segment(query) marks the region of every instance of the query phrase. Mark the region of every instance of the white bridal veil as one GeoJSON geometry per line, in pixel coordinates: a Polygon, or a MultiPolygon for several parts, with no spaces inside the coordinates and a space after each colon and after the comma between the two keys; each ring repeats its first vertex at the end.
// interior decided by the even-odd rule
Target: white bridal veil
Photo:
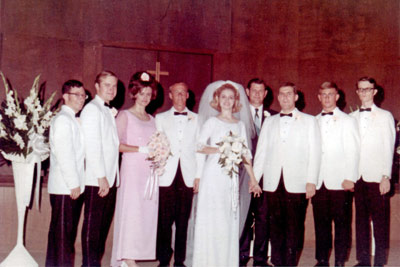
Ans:
{"type": "Polygon", "coordinates": [[[251,148],[251,139],[255,136],[256,132],[254,126],[252,118],[248,99],[243,86],[237,83],[228,80],[226,81],[220,80],[209,84],[206,88],[203,93],[200,101],[198,114],[199,116],[199,123],[200,129],[205,121],[209,118],[213,116],[217,116],[219,112],[210,106],[210,102],[212,101],[214,92],[220,87],[224,84],[228,83],[234,86],[240,95],[240,101],[241,107],[240,111],[234,114],[235,117],[240,120],[245,124],[246,132],[247,139],[250,150],[251,148]]]}

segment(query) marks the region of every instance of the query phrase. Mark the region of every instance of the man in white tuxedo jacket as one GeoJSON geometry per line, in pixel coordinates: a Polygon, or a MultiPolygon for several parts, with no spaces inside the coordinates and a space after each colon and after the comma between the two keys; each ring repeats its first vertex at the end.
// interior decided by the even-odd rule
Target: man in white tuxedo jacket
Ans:
{"type": "Polygon", "coordinates": [[[320,87],[318,97],[323,109],[317,118],[321,133],[322,152],[320,169],[316,195],[312,198],[316,244],[316,254],[317,266],[329,266],[329,258],[332,247],[332,221],[334,222],[335,228],[335,237],[334,241],[335,255],[335,266],[344,266],[351,243],[352,204],[354,185],[358,178],[359,155],[360,149],[360,142],[357,123],[355,119],[341,111],[336,105],[337,100],[339,99],[338,88],[336,84],[332,82],[324,82],[320,87]]]}
{"type": "Polygon", "coordinates": [[[160,266],[168,266],[173,252],[174,254],[174,266],[184,266],[186,254],[186,244],[188,224],[192,206],[193,192],[198,190],[197,168],[196,159],[196,139],[198,132],[198,119],[196,114],[188,110],[186,106],[186,101],[188,97],[188,86],[184,83],[175,83],[170,88],[169,97],[172,99],[173,106],[170,110],[156,115],[155,122],[158,131],[164,132],[167,136],[170,143],[172,155],[169,158],[165,167],[165,173],[159,177],[159,208],[157,242],[157,258],[160,262],[160,266]],[[175,243],[175,251],[171,249],[172,227],[174,221],[176,226],[175,243]]]}
{"type": "Polygon", "coordinates": [[[82,231],[82,242],[83,266],[100,266],[102,257],[104,253],[105,244],[114,213],[116,194],[116,187],[119,183],[118,165],[119,149],[119,141],[115,121],[116,109],[111,107],[109,103],[116,96],[118,78],[111,71],[102,71],[96,78],[95,82],[96,94],[95,98],[84,107],[81,114],[82,125],[85,139],[86,149],[85,202],[84,215],[84,219],[82,231]]]}
{"type": "Polygon", "coordinates": [[[395,138],[395,125],[393,117],[391,113],[378,107],[374,103],[374,95],[378,92],[375,80],[369,77],[362,77],[357,83],[357,93],[361,102],[361,108],[351,114],[358,121],[361,142],[360,151],[359,178],[355,186],[356,226],[356,242],[358,266],[371,266],[370,255],[370,238],[371,234],[370,223],[371,218],[373,225],[373,232],[375,240],[375,249],[374,266],[383,266],[387,262],[386,253],[389,246],[389,241],[390,209],[388,192],[390,191],[390,182],[394,152],[395,138]]]}
{"type": "Polygon", "coordinates": [[[49,141],[50,143],[50,168],[48,180],[48,190],[50,197],[50,202],[52,209],[50,227],[48,237],[48,243],[46,261],[46,266],[74,266],[75,251],[74,246],[83,200],[80,196],[84,189],[84,168],[85,152],[84,139],[80,123],[75,116],[82,108],[84,104],[86,96],[85,91],[81,82],[76,80],[69,80],[64,83],[62,87],[62,97],[64,102],[59,113],[51,120],[49,141]]]}
{"type": "Polygon", "coordinates": [[[315,193],[320,163],[320,134],[318,125],[315,117],[298,111],[294,106],[298,98],[296,87],[293,83],[285,83],[279,90],[278,100],[281,107],[281,112],[266,119],[263,124],[257,146],[254,163],[255,178],[259,180],[263,175],[263,190],[267,198],[267,203],[270,210],[271,260],[274,266],[297,266],[298,251],[302,248],[304,236],[304,221],[308,201],[315,193]]]}

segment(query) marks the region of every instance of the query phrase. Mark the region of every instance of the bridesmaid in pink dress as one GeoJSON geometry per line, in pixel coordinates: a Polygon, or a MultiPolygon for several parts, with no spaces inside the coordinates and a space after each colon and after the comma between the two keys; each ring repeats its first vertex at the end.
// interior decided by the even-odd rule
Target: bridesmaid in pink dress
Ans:
{"type": "Polygon", "coordinates": [[[138,266],[135,260],[148,260],[155,259],[157,225],[158,213],[158,194],[153,194],[152,199],[145,199],[144,196],[146,184],[150,171],[150,162],[145,160],[148,152],[147,145],[150,137],[156,130],[154,117],[146,113],[145,108],[156,95],[156,85],[153,77],[146,72],[137,72],[131,78],[128,89],[129,95],[135,102],[133,106],[126,110],[121,111],[116,120],[120,143],[119,151],[123,153],[120,171],[121,183],[117,193],[116,208],[114,226],[114,233],[111,266],[138,266]]]}

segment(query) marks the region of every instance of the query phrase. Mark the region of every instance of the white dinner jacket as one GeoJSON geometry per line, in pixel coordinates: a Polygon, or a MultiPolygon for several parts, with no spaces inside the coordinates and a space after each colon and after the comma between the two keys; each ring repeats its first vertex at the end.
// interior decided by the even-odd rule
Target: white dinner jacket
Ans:
{"type": "MultiPolygon", "coordinates": [[[[362,176],[364,181],[380,183],[383,175],[391,177],[393,159],[395,142],[395,124],[393,116],[390,112],[373,105],[371,108],[371,119],[364,133],[360,129],[360,136],[361,140],[360,149],[360,154],[359,175],[362,176]]],[[[354,116],[360,126],[360,114],[359,109],[350,114],[354,116]]]]}
{"type": "Polygon", "coordinates": [[[254,163],[254,173],[258,182],[263,174],[263,191],[273,192],[277,190],[281,174],[281,170],[283,170],[283,177],[286,190],[291,193],[306,193],[306,183],[311,183],[316,185],[319,173],[321,148],[320,141],[320,131],[315,117],[301,112],[296,109],[293,112],[294,120],[289,131],[287,142],[283,143],[280,136],[280,115],[279,113],[265,119],[259,136],[254,163]]]}
{"type": "Polygon", "coordinates": [[[183,128],[183,136],[182,140],[179,140],[178,135],[178,130],[175,124],[174,114],[175,108],[172,107],[171,109],[162,113],[156,115],[155,122],[157,130],[165,133],[170,143],[171,151],[172,155],[168,159],[165,167],[165,171],[163,175],[159,177],[159,186],[166,187],[171,185],[176,174],[179,161],[185,185],[188,187],[193,187],[194,178],[199,178],[197,171],[196,141],[198,136],[198,119],[197,114],[190,111],[187,108],[183,111],[188,112],[186,124],[183,128]]]}
{"type": "Polygon", "coordinates": [[[75,113],[70,107],[63,105],[60,111],[52,120],[50,126],[49,140],[50,146],[50,167],[48,181],[48,194],[66,195],[70,195],[72,189],[80,187],[82,193],[85,187],[84,180],[85,171],[84,170],[85,150],[83,133],[80,125],[78,121],[75,117],[75,113]]]}
{"type": "Polygon", "coordinates": [[[84,133],[86,148],[86,179],[85,184],[91,186],[98,186],[98,179],[103,177],[107,178],[110,187],[114,186],[114,182],[117,187],[119,183],[118,160],[119,156],[119,142],[115,119],[110,109],[104,105],[104,102],[97,94],[94,99],[85,106],[81,113],[82,128],[84,133]]]}
{"type": "Polygon", "coordinates": [[[323,183],[328,190],[343,190],[342,185],[343,180],[349,180],[355,183],[358,179],[359,156],[360,150],[360,140],[357,122],[354,118],[343,112],[338,108],[333,109],[333,115],[328,115],[322,116],[321,113],[317,115],[317,119],[321,132],[321,142],[322,146],[321,163],[317,187],[317,189],[320,189],[323,183]],[[324,123],[324,119],[329,120],[328,123],[324,123]]]}

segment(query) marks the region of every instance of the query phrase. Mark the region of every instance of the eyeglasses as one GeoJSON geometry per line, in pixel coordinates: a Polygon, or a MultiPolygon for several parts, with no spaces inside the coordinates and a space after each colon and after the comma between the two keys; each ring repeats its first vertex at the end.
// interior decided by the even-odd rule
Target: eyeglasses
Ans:
{"type": "Polygon", "coordinates": [[[76,93],[68,93],[66,94],[74,95],[74,96],[86,99],[88,98],[88,95],[84,94],[76,93]]]}
{"type": "Polygon", "coordinates": [[[369,93],[375,89],[376,88],[358,88],[357,90],[361,93],[369,93]]]}

